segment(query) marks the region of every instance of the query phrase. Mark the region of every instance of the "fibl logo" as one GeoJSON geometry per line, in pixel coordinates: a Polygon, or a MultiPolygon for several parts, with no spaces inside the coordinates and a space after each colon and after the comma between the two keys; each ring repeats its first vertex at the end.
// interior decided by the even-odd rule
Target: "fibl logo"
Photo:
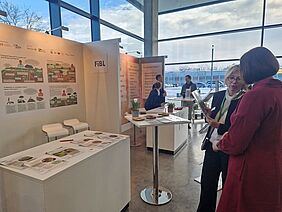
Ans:
{"type": "Polygon", "coordinates": [[[97,67],[106,66],[105,63],[105,61],[101,60],[97,61],[94,61],[94,66],[97,67]]]}

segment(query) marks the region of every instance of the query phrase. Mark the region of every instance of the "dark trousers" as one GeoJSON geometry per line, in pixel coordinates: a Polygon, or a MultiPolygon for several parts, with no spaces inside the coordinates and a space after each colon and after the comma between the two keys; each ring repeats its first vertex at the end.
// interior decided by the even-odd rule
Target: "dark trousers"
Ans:
{"type": "Polygon", "coordinates": [[[205,154],[201,178],[201,190],[199,206],[198,207],[197,212],[215,212],[216,208],[216,203],[218,183],[220,174],[222,171],[222,186],[223,186],[227,175],[228,159],[228,155],[222,152],[213,152],[211,143],[208,143],[207,148],[205,154]]]}

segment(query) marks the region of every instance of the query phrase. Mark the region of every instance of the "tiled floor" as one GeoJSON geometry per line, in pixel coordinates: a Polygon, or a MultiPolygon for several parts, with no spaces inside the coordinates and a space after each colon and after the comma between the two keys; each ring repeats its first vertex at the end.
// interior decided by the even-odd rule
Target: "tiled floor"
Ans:
{"type": "Polygon", "coordinates": [[[176,156],[160,153],[160,170],[159,175],[160,181],[160,185],[169,189],[173,195],[172,201],[165,205],[161,206],[152,206],[142,201],[139,194],[142,189],[147,186],[152,184],[152,152],[145,149],[145,137],[139,137],[138,142],[143,142],[143,145],[138,147],[131,147],[131,201],[127,210],[127,211],[134,212],[152,211],[161,212],[195,212],[197,208],[200,190],[200,185],[194,181],[194,178],[199,176],[201,172],[201,164],[204,152],[200,151],[200,145],[204,135],[199,135],[198,131],[203,126],[203,122],[193,124],[189,133],[188,138],[190,141],[188,145],[184,146],[176,156]]]}

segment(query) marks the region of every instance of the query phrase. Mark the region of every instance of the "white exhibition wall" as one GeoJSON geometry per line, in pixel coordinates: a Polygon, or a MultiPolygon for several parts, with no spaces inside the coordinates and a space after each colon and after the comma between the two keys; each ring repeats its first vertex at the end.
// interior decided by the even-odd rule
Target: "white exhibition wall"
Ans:
{"type": "Polygon", "coordinates": [[[122,118],[124,112],[130,108],[130,101],[134,98],[140,98],[146,86],[150,91],[151,86],[155,79],[155,74],[163,72],[164,57],[156,57],[139,59],[126,55],[126,71],[121,72],[121,58],[119,50],[120,39],[115,39],[82,44],[43,33],[23,29],[3,24],[0,24],[0,137],[0,158],[47,142],[47,138],[41,129],[43,124],[60,123],[67,119],[75,118],[88,122],[92,130],[98,130],[116,133],[120,133],[122,129],[122,118]],[[124,108],[122,113],[122,102],[124,108]]]}
{"type": "Polygon", "coordinates": [[[0,120],[0,157],[2,157],[47,142],[46,137],[41,129],[42,125],[51,123],[62,122],[66,119],[77,118],[83,121],[89,122],[91,129],[95,129],[112,132],[120,132],[119,73],[119,39],[83,44],[42,33],[27,30],[3,24],[0,24],[0,120]],[[95,65],[95,61],[103,61],[103,66],[95,65]]]}
{"type": "Polygon", "coordinates": [[[119,71],[120,73],[119,39],[114,39],[105,41],[89,43],[83,46],[85,83],[86,97],[86,119],[92,129],[116,133],[120,133],[121,124],[120,115],[121,106],[120,99],[120,78],[119,71]]]}

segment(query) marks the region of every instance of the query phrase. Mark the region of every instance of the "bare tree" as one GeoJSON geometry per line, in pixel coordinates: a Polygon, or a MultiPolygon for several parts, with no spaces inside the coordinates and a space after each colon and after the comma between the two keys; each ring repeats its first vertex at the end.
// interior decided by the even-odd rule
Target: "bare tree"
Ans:
{"type": "Polygon", "coordinates": [[[44,22],[43,17],[38,15],[33,11],[32,12],[30,8],[21,8],[18,6],[11,3],[6,0],[0,0],[0,9],[6,12],[7,13],[7,17],[1,17],[0,15],[0,22],[7,24],[24,28],[36,31],[45,31],[48,27],[46,23],[44,22]]]}

